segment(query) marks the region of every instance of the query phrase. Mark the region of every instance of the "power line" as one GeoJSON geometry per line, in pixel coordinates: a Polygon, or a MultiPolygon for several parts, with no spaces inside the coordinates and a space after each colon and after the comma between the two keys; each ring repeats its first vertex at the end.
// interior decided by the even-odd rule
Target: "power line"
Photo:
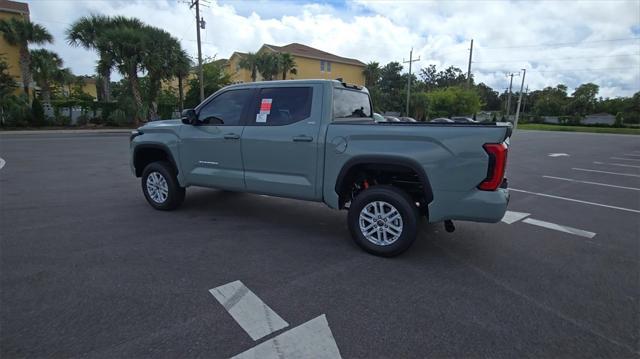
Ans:
{"type": "Polygon", "coordinates": [[[524,48],[547,47],[558,47],[570,45],[577,45],[599,43],[615,42],[626,41],[639,41],[640,37],[635,37],[631,38],[623,38],[603,40],[585,41],[574,42],[558,43],[545,44],[527,45],[508,46],[498,47],[482,47],[481,50],[507,49],[518,48],[524,48]]]}
{"type": "Polygon", "coordinates": [[[526,62],[542,62],[557,61],[561,61],[579,59],[603,58],[619,57],[640,56],[640,54],[623,54],[621,55],[613,55],[593,56],[577,57],[555,58],[541,60],[537,60],[525,59],[519,60],[497,61],[475,61],[473,62],[479,64],[482,63],[503,63],[526,62]]]}

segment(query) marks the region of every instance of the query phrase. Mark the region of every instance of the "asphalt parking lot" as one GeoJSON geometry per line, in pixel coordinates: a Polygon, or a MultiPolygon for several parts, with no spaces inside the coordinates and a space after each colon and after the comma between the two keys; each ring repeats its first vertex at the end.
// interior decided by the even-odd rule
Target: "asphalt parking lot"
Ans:
{"type": "Polygon", "coordinates": [[[0,135],[0,156],[5,163],[0,170],[0,357],[203,357],[212,358],[231,357],[256,347],[293,341],[309,343],[306,347],[330,351],[335,344],[342,358],[477,357],[505,358],[522,357],[639,357],[640,348],[640,140],[635,136],[524,131],[515,133],[509,155],[508,174],[512,195],[510,206],[512,223],[484,224],[456,222],[457,232],[447,234],[441,225],[422,223],[419,239],[407,253],[387,260],[366,254],[351,241],[346,226],[346,212],[332,211],[321,204],[205,189],[188,189],[185,204],[177,212],[156,212],[144,200],[138,179],[131,175],[128,165],[128,138],[126,134],[0,135]],[[255,341],[241,314],[233,315],[218,297],[227,284],[237,281],[254,293],[254,304],[263,303],[285,323],[255,341]]]}

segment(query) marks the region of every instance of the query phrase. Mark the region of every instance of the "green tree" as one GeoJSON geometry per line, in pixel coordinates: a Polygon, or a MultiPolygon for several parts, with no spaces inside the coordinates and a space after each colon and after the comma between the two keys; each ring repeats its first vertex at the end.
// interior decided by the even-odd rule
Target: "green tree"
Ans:
{"type": "Polygon", "coordinates": [[[402,77],[401,72],[403,68],[401,64],[397,62],[390,62],[381,69],[380,74],[380,80],[378,86],[382,95],[379,106],[380,106],[381,111],[392,111],[399,112],[403,110],[404,98],[402,91],[406,84],[406,78],[402,77]]]}
{"type": "Polygon", "coordinates": [[[591,83],[586,83],[588,84],[583,84],[576,88],[576,89],[572,95],[572,98],[569,106],[571,110],[574,114],[585,115],[592,113],[595,109],[597,101],[596,97],[599,90],[599,86],[595,84],[591,83]]]}
{"type": "Polygon", "coordinates": [[[0,56],[0,99],[7,97],[12,95],[14,90],[17,86],[14,78],[8,73],[9,67],[7,63],[4,58],[0,56]]]}
{"type": "Polygon", "coordinates": [[[51,103],[51,96],[52,86],[54,82],[61,82],[64,76],[62,73],[63,60],[54,52],[44,49],[36,49],[31,52],[32,59],[31,63],[34,79],[41,89],[41,95],[43,103],[51,103]]]}
{"type": "Polygon", "coordinates": [[[99,58],[97,67],[97,71],[101,79],[101,86],[99,96],[101,100],[106,102],[110,101],[110,82],[111,70],[113,66],[113,61],[107,48],[98,47],[100,36],[108,29],[113,27],[113,20],[107,16],[99,15],[93,15],[82,17],[71,25],[66,32],[68,43],[73,46],[81,46],[87,49],[97,50],[99,58]]]}
{"type": "Polygon", "coordinates": [[[279,66],[278,55],[275,53],[265,51],[257,54],[257,71],[262,75],[263,80],[270,81],[274,79],[280,72],[279,66]]]}
{"type": "Polygon", "coordinates": [[[429,101],[428,93],[422,92],[411,93],[411,104],[410,108],[412,115],[413,113],[413,118],[419,121],[424,121],[426,118],[428,109],[429,101]]]}
{"type": "MultiPolygon", "coordinates": [[[[203,70],[204,88],[205,96],[209,96],[230,83],[230,77],[221,65],[214,61],[203,64],[203,70]]],[[[199,81],[197,77],[195,77],[189,81],[189,87],[185,99],[185,108],[194,108],[200,103],[199,92],[199,81]]]]}
{"type": "Polygon", "coordinates": [[[533,112],[539,116],[561,116],[565,114],[566,108],[568,103],[567,88],[564,84],[560,84],[555,87],[547,87],[540,91],[536,91],[536,93],[531,97],[536,99],[533,105],[533,112]]]}
{"type": "Polygon", "coordinates": [[[472,89],[467,89],[460,87],[452,87],[448,88],[435,90],[427,94],[429,108],[428,112],[431,117],[448,117],[464,115],[470,115],[480,110],[481,104],[481,100],[477,92],[472,89]]]}
{"type": "Polygon", "coordinates": [[[483,83],[479,83],[475,88],[479,95],[481,100],[483,109],[489,111],[496,111],[500,110],[501,106],[500,100],[498,96],[498,92],[493,90],[492,88],[487,85],[483,83]]]}
{"type": "Polygon", "coordinates": [[[258,55],[254,53],[250,52],[243,55],[239,62],[240,68],[245,69],[251,71],[251,76],[252,82],[255,82],[257,78],[258,64],[258,55]]]}
{"type": "Polygon", "coordinates": [[[149,119],[154,119],[158,118],[158,104],[157,100],[161,87],[162,80],[169,80],[175,76],[177,66],[182,66],[189,60],[184,58],[186,54],[181,47],[178,40],[165,31],[154,27],[144,26],[141,30],[144,34],[145,47],[153,51],[147,51],[142,58],[141,66],[147,71],[149,81],[146,95],[148,100],[149,119]]]}
{"type": "Polygon", "coordinates": [[[365,84],[367,88],[371,88],[377,85],[380,80],[381,74],[381,70],[380,66],[378,62],[369,62],[363,70],[363,74],[365,77],[365,84]]]}
{"type": "Polygon", "coordinates": [[[26,95],[29,96],[29,86],[32,81],[31,64],[31,58],[28,46],[31,44],[38,44],[53,43],[53,36],[43,26],[29,22],[31,21],[15,18],[0,20],[0,32],[7,43],[11,45],[18,46],[19,50],[19,60],[23,84],[23,89],[26,95]]]}
{"type": "Polygon", "coordinates": [[[297,74],[296,63],[294,57],[289,53],[280,53],[276,56],[278,56],[278,66],[279,70],[282,74],[282,80],[286,80],[287,73],[297,74]]]}

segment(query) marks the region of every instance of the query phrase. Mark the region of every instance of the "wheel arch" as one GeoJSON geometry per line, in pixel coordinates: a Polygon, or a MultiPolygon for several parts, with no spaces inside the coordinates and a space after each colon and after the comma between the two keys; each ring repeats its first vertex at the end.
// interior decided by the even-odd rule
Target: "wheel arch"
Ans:
{"type": "Polygon", "coordinates": [[[136,146],[133,153],[133,165],[135,169],[136,177],[141,177],[145,166],[152,162],[160,160],[168,160],[174,168],[176,172],[176,174],[179,173],[179,169],[171,151],[165,144],[150,144],[141,144],[136,146]]]}
{"type": "Polygon", "coordinates": [[[339,208],[343,208],[345,202],[344,198],[345,186],[349,185],[354,180],[354,176],[358,173],[359,169],[369,166],[375,166],[377,165],[403,167],[412,171],[417,175],[423,188],[423,192],[424,198],[427,204],[431,203],[433,199],[433,191],[427,174],[422,166],[416,161],[409,158],[397,156],[375,155],[366,155],[352,158],[343,165],[339,173],[336,181],[334,190],[339,197],[339,208]]]}

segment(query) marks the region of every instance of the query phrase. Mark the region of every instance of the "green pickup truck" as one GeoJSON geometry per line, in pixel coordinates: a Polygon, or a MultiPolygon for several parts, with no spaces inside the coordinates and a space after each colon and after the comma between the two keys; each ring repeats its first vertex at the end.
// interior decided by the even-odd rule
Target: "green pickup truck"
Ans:
{"type": "Polygon", "coordinates": [[[416,238],[419,219],[425,216],[429,222],[444,222],[448,232],[454,229],[452,220],[499,222],[506,211],[509,195],[504,175],[511,127],[497,124],[466,124],[374,122],[371,100],[367,89],[333,80],[290,80],[249,83],[228,86],[213,94],[194,109],[184,110],[182,119],[151,122],[132,132],[130,145],[132,170],[141,180],[144,196],[152,207],[161,210],[175,209],[184,200],[186,187],[197,186],[322,202],[335,209],[348,209],[348,227],[355,242],[368,252],[384,256],[395,256],[407,249],[416,238]]]}

